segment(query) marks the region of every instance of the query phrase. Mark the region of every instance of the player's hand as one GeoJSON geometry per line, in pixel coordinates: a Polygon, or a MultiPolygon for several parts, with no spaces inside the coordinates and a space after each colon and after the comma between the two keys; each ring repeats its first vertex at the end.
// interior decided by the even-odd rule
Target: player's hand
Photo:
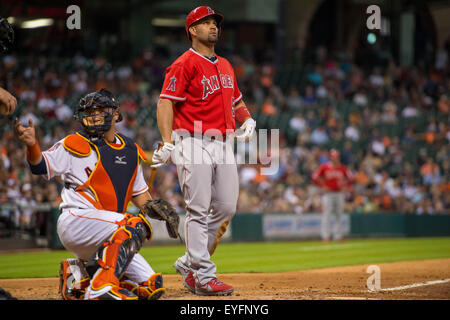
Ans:
{"type": "Polygon", "coordinates": [[[35,145],[36,141],[35,134],[35,129],[34,127],[32,118],[29,118],[28,127],[24,127],[19,121],[16,117],[14,124],[14,127],[17,134],[19,140],[23,142],[28,146],[32,146],[35,145]]]}
{"type": "Polygon", "coordinates": [[[240,140],[244,140],[251,137],[253,134],[255,130],[256,126],[256,121],[251,118],[248,118],[242,125],[240,128],[244,132],[241,134],[236,136],[236,138],[240,140]]]}
{"type": "Polygon", "coordinates": [[[17,105],[17,101],[16,98],[7,91],[4,89],[0,87],[0,113],[3,115],[8,115],[14,112],[15,109],[17,105]]]}
{"type": "Polygon", "coordinates": [[[152,159],[152,163],[151,167],[153,168],[157,168],[167,163],[171,156],[171,152],[174,150],[175,146],[171,143],[165,142],[162,147],[157,149],[153,154],[152,159]]]}

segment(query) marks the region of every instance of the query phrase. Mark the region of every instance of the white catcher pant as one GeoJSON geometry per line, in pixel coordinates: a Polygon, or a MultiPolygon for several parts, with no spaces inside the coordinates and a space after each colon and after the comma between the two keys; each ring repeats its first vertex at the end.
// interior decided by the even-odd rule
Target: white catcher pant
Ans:
{"type": "Polygon", "coordinates": [[[193,271],[195,277],[202,285],[216,277],[216,266],[210,258],[227,227],[236,211],[239,189],[238,173],[234,157],[234,151],[230,142],[192,137],[185,137],[175,145],[172,161],[176,164],[179,182],[182,189],[186,208],[185,236],[186,248],[185,255],[179,258],[176,263],[193,271]]]}
{"type": "Polygon", "coordinates": [[[344,192],[326,192],[322,197],[322,205],[323,209],[322,211],[322,215],[321,233],[322,239],[329,239],[332,234],[334,240],[338,240],[342,239],[342,222],[344,211],[344,192]],[[331,229],[331,223],[330,219],[333,214],[335,218],[333,231],[331,229]]]}
{"type": "MultiPolygon", "coordinates": [[[[109,211],[93,209],[65,209],[58,218],[57,227],[57,232],[64,247],[80,259],[87,261],[103,243],[109,240],[118,227],[116,223],[124,218],[123,214],[109,211]]],[[[150,276],[155,273],[149,264],[138,252],[130,263],[124,275],[131,280],[137,283],[147,281],[150,276]]]]}

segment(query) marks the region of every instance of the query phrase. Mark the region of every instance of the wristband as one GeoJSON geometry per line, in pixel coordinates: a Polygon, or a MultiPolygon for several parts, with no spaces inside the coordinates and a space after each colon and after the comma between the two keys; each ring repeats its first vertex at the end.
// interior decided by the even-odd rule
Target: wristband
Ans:
{"type": "Polygon", "coordinates": [[[47,174],[47,170],[46,163],[44,159],[44,157],[42,157],[42,159],[40,163],[36,165],[31,165],[33,164],[29,163],[30,171],[31,169],[32,174],[39,175],[47,174]]]}
{"type": "Polygon", "coordinates": [[[29,162],[33,162],[38,159],[41,155],[41,152],[39,144],[36,138],[36,141],[34,145],[32,146],[27,146],[27,152],[26,150],[27,156],[28,163],[29,162]]]}
{"type": "Polygon", "coordinates": [[[235,118],[241,125],[247,118],[251,118],[251,116],[248,110],[245,106],[241,106],[243,107],[239,107],[236,111],[235,109],[235,118]]]}

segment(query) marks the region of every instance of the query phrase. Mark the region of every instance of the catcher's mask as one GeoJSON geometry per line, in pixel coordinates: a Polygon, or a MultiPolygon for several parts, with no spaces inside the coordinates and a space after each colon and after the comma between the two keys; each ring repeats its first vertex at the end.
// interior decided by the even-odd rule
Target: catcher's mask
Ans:
{"type": "MultiPolygon", "coordinates": [[[[92,138],[97,138],[103,136],[111,127],[112,122],[115,110],[119,109],[119,104],[112,94],[112,93],[105,89],[100,89],[100,90],[87,94],[86,96],[80,99],[79,105],[75,113],[74,118],[79,121],[82,125],[86,134],[92,138]]],[[[119,112],[119,118],[117,122],[122,121],[122,116],[119,112]]]]}
{"type": "Polygon", "coordinates": [[[10,24],[9,23],[5,18],[0,18],[0,51],[5,52],[5,53],[12,49],[13,44],[14,40],[14,31],[10,24]]]}

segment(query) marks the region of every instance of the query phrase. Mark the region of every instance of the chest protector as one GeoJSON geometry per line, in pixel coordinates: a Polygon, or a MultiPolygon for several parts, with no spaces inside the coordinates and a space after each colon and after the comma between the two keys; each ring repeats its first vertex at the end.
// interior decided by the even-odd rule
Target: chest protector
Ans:
{"type": "Polygon", "coordinates": [[[132,197],[134,183],[139,165],[141,160],[146,161],[147,159],[142,149],[130,139],[116,132],[115,136],[123,143],[121,145],[111,144],[102,139],[93,142],[78,132],[66,137],[63,144],[66,149],[73,154],[80,157],[88,157],[92,151],[97,152],[98,160],[86,183],[74,189],[78,192],[98,209],[123,213],[126,211],[128,204],[132,197]],[[91,190],[95,197],[94,199],[84,191],[91,190]]]}

